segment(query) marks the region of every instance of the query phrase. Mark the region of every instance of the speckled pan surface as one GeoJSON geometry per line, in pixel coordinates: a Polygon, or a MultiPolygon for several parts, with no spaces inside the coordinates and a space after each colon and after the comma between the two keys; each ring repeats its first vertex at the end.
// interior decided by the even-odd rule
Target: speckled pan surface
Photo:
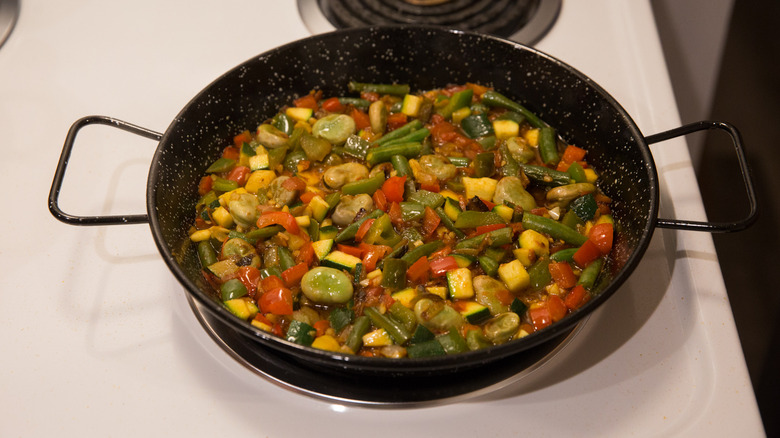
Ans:
{"type": "Polygon", "coordinates": [[[641,258],[649,242],[657,216],[658,200],[657,173],[644,137],[624,109],[598,85],[565,63],[528,47],[492,37],[428,27],[378,27],[341,30],[293,42],[257,56],[227,72],[193,98],[166,130],[151,165],[147,195],[148,209],[155,241],[173,273],[189,292],[214,315],[258,343],[321,365],[364,372],[425,373],[460,370],[521,352],[563,333],[607,299],[627,278],[641,258]],[[186,231],[193,218],[197,183],[204,171],[237,132],[254,127],[275,114],[279,108],[313,89],[322,89],[325,95],[347,95],[348,80],[383,83],[409,83],[413,89],[432,89],[452,83],[474,82],[492,87],[529,108],[557,130],[566,141],[588,149],[588,161],[601,173],[600,189],[613,199],[614,214],[620,225],[612,267],[613,277],[600,294],[579,311],[549,328],[508,344],[454,356],[400,361],[333,354],[295,345],[264,333],[236,320],[216,302],[202,282],[195,249],[189,248],[186,231]]]}

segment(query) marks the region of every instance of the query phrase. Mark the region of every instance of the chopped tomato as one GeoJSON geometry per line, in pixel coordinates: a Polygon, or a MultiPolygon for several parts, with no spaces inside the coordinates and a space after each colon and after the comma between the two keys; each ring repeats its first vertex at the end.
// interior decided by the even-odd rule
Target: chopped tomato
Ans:
{"type": "Polygon", "coordinates": [[[430,269],[434,277],[440,277],[444,276],[447,272],[451,270],[458,269],[459,267],[456,260],[453,256],[446,256],[440,258],[431,260],[429,263],[430,269]]]}
{"type": "Polygon", "coordinates": [[[567,294],[564,300],[566,307],[571,310],[575,310],[580,308],[583,305],[590,299],[590,295],[588,291],[581,285],[577,285],[567,294]]]}
{"type": "Polygon", "coordinates": [[[500,290],[496,291],[495,295],[498,300],[503,304],[505,305],[509,305],[514,301],[515,297],[509,290],[505,289],[500,290]]]}
{"type": "Polygon", "coordinates": [[[375,219],[366,219],[360,226],[357,231],[355,236],[355,240],[360,241],[363,239],[363,238],[375,221],[375,219]]]}
{"type": "Polygon", "coordinates": [[[238,160],[240,156],[240,152],[239,149],[233,146],[229,146],[225,148],[224,148],[222,153],[222,157],[225,158],[236,160],[238,160]]]}
{"type": "Polygon", "coordinates": [[[593,226],[590,231],[589,236],[589,241],[592,241],[602,254],[605,255],[611,251],[613,244],[614,226],[610,223],[601,223],[593,226]]]}
{"type": "Polygon", "coordinates": [[[446,245],[446,246],[439,250],[431,254],[429,257],[431,260],[447,256],[448,255],[452,252],[452,248],[450,245],[446,245]]]}
{"type": "Polygon", "coordinates": [[[407,278],[411,281],[420,284],[422,284],[428,281],[430,270],[430,266],[427,257],[422,257],[411,265],[407,271],[407,278]]]}
{"type": "Polygon", "coordinates": [[[291,290],[285,287],[281,287],[264,292],[258,301],[258,306],[263,313],[272,313],[278,315],[291,315],[293,312],[293,299],[291,290]]]}
{"type": "Polygon", "coordinates": [[[361,98],[370,102],[374,102],[380,99],[379,93],[367,91],[362,91],[360,95],[361,98]]]}
{"type": "Polygon", "coordinates": [[[573,256],[573,260],[581,267],[585,267],[586,266],[601,256],[601,252],[599,248],[589,239],[577,250],[573,256]]]}
{"type": "Polygon", "coordinates": [[[383,183],[381,190],[383,191],[387,201],[392,202],[401,202],[405,199],[403,198],[404,194],[405,184],[407,177],[405,176],[392,176],[383,183]]]}
{"type": "Polygon", "coordinates": [[[427,206],[426,205],[425,209],[421,231],[424,237],[429,238],[439,225],[442,219],[436,214],[434,210],[427,206]]]}
{"type": "Polygon", "coordinates": [[[240,187],[245,185],[248,179],[251,172],[249,168],[245,166],[237,166],[231,169],[226,178],[226,179],[231,180],[236,182],[240,187]]]}
{"type": "Polygon", "coordinates": [[[368,114],[354,107],[349,115],[354,119],[357,129],[360,130],[370,127],[370,120],[368,114]]]}
{"type": "Polygon", "coordinates": [[[245,143],[249,143],[252,139],[250,131],[246,130],[241,133],[233,137],[233,142],[236,147],[240,147],[245,143]]]}
{"type": "Polygon", "coordinates": [[[282,272],[282,278],[287,285],[287,286],[291,287],[299,283],[304,274],[308,271],[308,264],[301,262],[289,268],[282,272]]]}
{"type": "Polygon", "coordinates": [[[337,97],[332,97],[323,101],[321,105],[324,110],[330,112],[342,112],[345,108],[343,104],[339,100],[337,97]]]}
{"type": "Polygon", "coordinates": [[[282,187],[288,190],[293,191],[300,191],[305,190],[306,186],[306,182],[301,179],[297,177],[290,177],[282,182],[282,187]]]}
{"type": "Polygon", "coordinates": [[[387,127],[389,131],[396,129],[404,125],[408,122],[408,118],[406,114],[400,112],[394,113],[389,115],[387,119],[387,127]]]}
{"type": "Polygon", "coordinates": [[[388,202],[385,194],[383,190],[379,189],[373,194],[372,198],[374,202],[375,207],[381,210],[386,212],[388,207],[388,202]]]}
{"type": "Polygon", "coordinates": [[[213,184],[213,178],[209,175],[202,177],[199,183],[198,190],[199,195],[203,196],[204,195],[211,191],[213,184]]]}
{"type": "Polygon", "coordinates": [[[263,228],[270,225],[280,225],[285,228],[285,230],[293,234],[300,234],[300,229],[294,217],[289,212],[275,211],[266,211],[258,218],[257,223],[258,228],[263,228]]]}
{"type": "Polygon", "coordinates": [[[250,266],[243,266],[239,268],[237,273],[237,277],[242,283],[246,288],[250,297],[254,298],[257,290],[257,286],[260,281],[261,276],[260,272],[257,268],[250,266]]]}
{"type": "Polygon", "coordinates": [[[560,287],[566,289],[574,287],[577,283],[577,279],[569,263],[565,261],[560,262],[553,262],[548,265],[548,269],[553,280],[560,287]]]}

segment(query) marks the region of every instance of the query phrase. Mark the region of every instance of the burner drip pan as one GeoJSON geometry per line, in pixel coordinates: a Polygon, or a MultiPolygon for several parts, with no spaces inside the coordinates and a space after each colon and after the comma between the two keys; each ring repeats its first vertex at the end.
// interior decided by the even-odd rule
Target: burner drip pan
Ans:
{"type": "Polygon", "coordinates": [[[545,364],[568,344],[584,326],[584,321],[559,337],[541,345],[525,351],[521,354],[487,364],[476,371],[472,369],[465,372],[435,376],[395,378],[391,376],[364,375],[304,362],[273,349],[266,348],[238,333],[212,316],[187,294],[187,298],[197,320],[219,347],[233,359],[256,374],[281,387],[316,398],[351,405],[386,407],[426,406],[453,402],[489,393],[518,381],[545,364]]]}

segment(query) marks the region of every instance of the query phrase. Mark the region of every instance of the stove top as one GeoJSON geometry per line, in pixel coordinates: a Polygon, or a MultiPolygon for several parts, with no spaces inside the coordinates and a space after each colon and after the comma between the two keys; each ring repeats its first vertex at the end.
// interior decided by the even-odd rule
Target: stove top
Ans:
{"type": "Polygon", "coordinates": [[[349,0],[298,0],[299,13],[307,26],[314,34],[334,29],[372,25],[409,24],[420,24],[440,26],[460,30],[477,32],[496,36],[527,44],[533,44],[543,37],[553,25],[561,8],[561,0],[349,0]]]}

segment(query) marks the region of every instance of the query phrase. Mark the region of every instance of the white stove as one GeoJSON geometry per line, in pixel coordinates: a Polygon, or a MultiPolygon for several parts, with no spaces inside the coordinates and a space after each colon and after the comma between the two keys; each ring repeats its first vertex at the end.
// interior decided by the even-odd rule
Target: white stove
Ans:
{"type": "MultiPolygon", "coordinates": [[[[46,200],[65,135],[73,121],[90,114],[109,115],[161,132],[192,97],[220,74],[261,52],[310,34],[294,2],[231,0],[210,4],[179,0],[65,1],[23,0],[14,31],[0,48],[0,173],[6,194],[0,269],[0,324],[3,359],[0,365],[0,436],[335,436],[547,436],[759,436],[764,434],[710,235],[657,229],[645,256],[625,285],[583,324],[570,343],[543,364],[490,392],[430,406],[395,409],[356,406],[302,394],[253,372],[228,355],[205,332],[191,310],[185,294],[160,257],[147,226],[71,227],[50,216],[46,200]]],[[[575,67],[609,91],[628,111],[646,136],[681,125],[648,1],[564,1],[554,26],[535,46],[575,67]]],[[[80,132],[60,197],[60,206],[69,213],[87,215],[144,213],[146,178],[156,142],[95,125],[80,132]]],[[[684,138],[652,145],[661,183],[662,218],[706,219],[684,138]]]]}

